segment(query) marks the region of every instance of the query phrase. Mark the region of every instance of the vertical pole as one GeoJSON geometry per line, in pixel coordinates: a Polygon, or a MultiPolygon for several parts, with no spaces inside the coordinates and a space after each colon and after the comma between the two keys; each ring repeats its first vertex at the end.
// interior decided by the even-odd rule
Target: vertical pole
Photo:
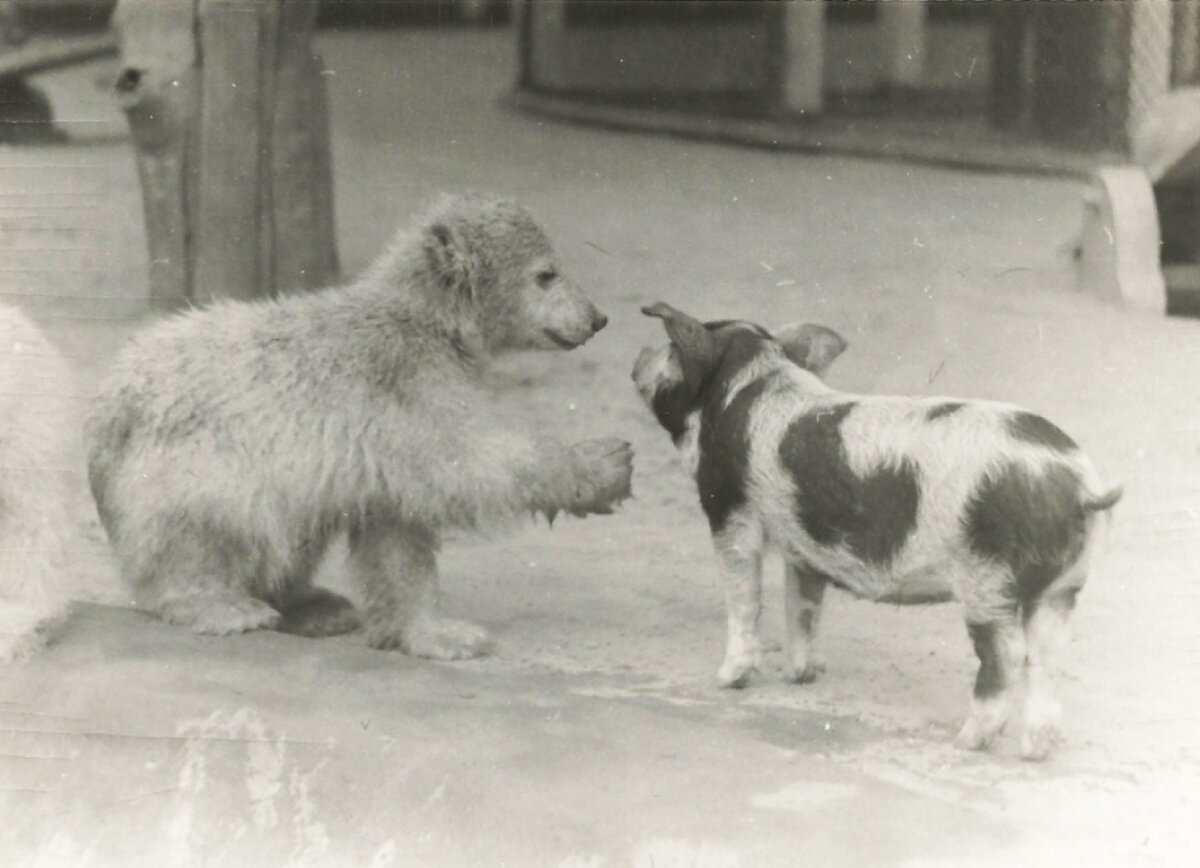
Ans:
{"type": "Polygon", "coordinates": [[[1036,78],[1034,42],[1034,21],[1031,7],[1023,3],[1000,3],[989,7],[990,41],[992,52],[989,115],[991,123],[1000,128],[1030,131],[1034,128],[1034,90],[1036,78]]]}
{"type": "Polygon", "coordinates": [[[329,139],[329,114],[324,65],[308,39],[297,36],[313,32],[319,4],[312,2],[288,2],[283,5],[271,133],[269,188],[275,243],[273,247],[274,289],[282,292],[328,285],[338,278],[339,268],[335,239],[332,166],[329,139]],[[312,239],[314,243],[289,243],[288,239],[312,239]]]}
{"type": "Polygon", "coordinates": [[[518,89],[528,89],[532,82],[532,14],[530,0],[513,0],[511,12],[513,19],[513,25],[517,34],[517,59],[518,63],[517,78],[518,89]]]}
{"type": "Polygon", "coordinates": [[[782,24],[783,30],[781,84],[783,109],[790,113],[819,113],[823,107],[825,43],[825,9],[823,3],[806,0],[791,0],[784,5],[782,24]]]}
{"type": "Polygon", "coordinates": [[[200,80],[199,155],[200,167],[196,232],[197,256],[191,299],[202,304],[218,297],[253,298],[264,284],[270,251],[269,226],[262,225],[267,214],[260,206],[260,199],[270,193],[265,187],[263,152],[268,146],[262,117],[269,109],[267,83],[258,66],[264,58],[259,45],[275,29],[263,9],[278,12],[278,2],[249,4],[230,0],[198,0],[199,54],[203,63],[200,80]]]}
{"type": "Polygon", "coordinates": [[[527,32],[527,60],[525,85],[533,89],[554,89],[564,84],[564,70],[563,45],[567,11],[565,0],[529,0],[525,16],[527,32]]]}
{"type": "Polygon", "coordinates": [[[889,85],[911,88],[920,86],[924,75],[926,48],[926,5],[924,0],[891,0],[878,5],[878,24],[882,51],[884,55],[886,80],[889,85]]]}
{"type": "MultiPolygon", "coordinates": [[[[1133,43],[1133,17],[1135,4],[1118,3],[1106,4],[1096,4],[1096,12],[1099,16],[1097,57],[1098,61],[1099,95],[1098,104],[1102,139],[1109,148],[1126,153],[1130,146],[1132,129],[1133,57],[1136,48],[1133,43]]],[[[1091,4],[1081,4],[1086,10],[1091,4]]]]}

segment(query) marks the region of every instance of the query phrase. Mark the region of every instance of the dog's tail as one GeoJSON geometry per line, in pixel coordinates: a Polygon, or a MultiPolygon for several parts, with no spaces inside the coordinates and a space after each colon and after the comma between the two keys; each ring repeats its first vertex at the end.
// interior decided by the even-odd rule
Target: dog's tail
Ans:
{"type": "Polygon", "coordinates": [[[1089,493],[1082,493],[1079,503],[1079,507],[1084,514],[1107,511],[1113,507],[1123,496],[1123,486],[1115,485],[1105,493],[1097,495],[1089,493]]]}

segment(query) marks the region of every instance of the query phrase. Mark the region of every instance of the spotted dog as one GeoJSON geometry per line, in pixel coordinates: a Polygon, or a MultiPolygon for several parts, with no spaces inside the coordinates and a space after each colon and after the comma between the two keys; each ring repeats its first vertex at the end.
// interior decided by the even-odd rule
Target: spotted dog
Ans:
{"type": "Polygon", "coordinates": [[[726,593],[728,640],[718,679],[723,686],[742,687],[760,664],[761,563],[768,547],[784,556],[789,680],[812,682],[822,667],[813,651],[824,590],[831,583],[865,599],[899,604],[960,599],[979,664],[970,713],[956,740],[963,748],[984,749],[1001,732],[1024,680],[1022,754],[1043,759],[1057,737],[1058,709],[1052,675],[1055,653],[1067,639],[1067,623],[1097,544],[1097,517],[1118,502],[1122,490],[1103,488],[1091,463],[1066,434],[1048,420],[1014,406],[994,402],[845,394],[827,387],[819,377],[847,345],[834,331],[811,324],[789,326],[774,334],[742,320],[702,323],[660,301],[642,312],[662,320],[671,343],[663,348],[641,350],[632,377],[643,399],[688,460],[711,528],[726,593]]]}

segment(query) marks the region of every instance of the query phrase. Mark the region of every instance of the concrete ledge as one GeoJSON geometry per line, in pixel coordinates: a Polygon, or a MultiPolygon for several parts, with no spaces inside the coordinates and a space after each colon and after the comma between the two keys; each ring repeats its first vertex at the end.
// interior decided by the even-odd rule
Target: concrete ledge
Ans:
{"type": "Polygon", "coordinates": [[[1033,173],[1090,179],[1098,168],[1123,161],[1118,154],[1076,152],[1034,143],[1020,137],[957,118],[903,118],[849,116],[771,120],[720,117],[599,102],[519,88],[509,94],[505,102],[516,111],[616,129],[642,131],[763,148],[815,153],[834,153],[994,172],[1033,173]]]}

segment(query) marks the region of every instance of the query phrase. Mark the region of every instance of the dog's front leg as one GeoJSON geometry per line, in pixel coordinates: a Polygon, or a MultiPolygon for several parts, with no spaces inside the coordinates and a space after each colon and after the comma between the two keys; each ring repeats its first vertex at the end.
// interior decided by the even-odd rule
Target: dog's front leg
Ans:
{"type": "Polygon", "coordinates": [[[787,679],[798,684],[813,682],[824,667],[816,655],[815,644],[820,619],[823,596],[827,582],[827,576],[802,563],[787,562],[786,566],[784,596],[789,660],[786,669],[787,679]]]}
{"type": "Polygon", "coordinates": [[[761,645],[758,630],[761,607],[761,576],[763,533],[760,525],[755,520],[734,520],[713,536],[723,580],[727,613],[727,642],[724,660],[718,672],[718,684],[723,687],[740,688],[746,686],[751,676],[761,666],[761,645]]]}

